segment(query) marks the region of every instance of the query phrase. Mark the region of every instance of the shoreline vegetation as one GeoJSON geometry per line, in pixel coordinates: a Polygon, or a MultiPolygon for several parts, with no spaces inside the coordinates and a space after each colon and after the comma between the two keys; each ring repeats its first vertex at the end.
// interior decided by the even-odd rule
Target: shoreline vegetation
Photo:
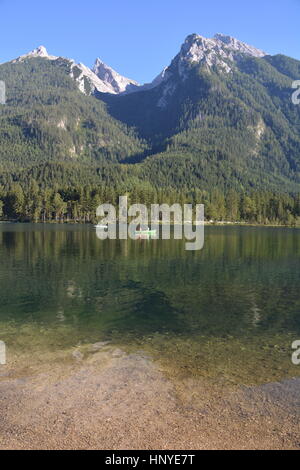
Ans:
{"type": "Polygon", "coordinates": [[[204,204],[206,224],[227,225],[288,226],[295,227],[300,226],[300,193],[292,194],[254,191],[250,193],[241,192],[231,189],[226,192],[215,188],[210,192],[198,189],[186,190],[176,190],[172,188],[161,189],[152,187],[146,184],[144,188],[139,187],[129,192],[123,187],[118,188],[109,186],[97,187],[86,186],[59,189],[55,188],[42,188],[34,179],[28,181],[27,186],[16,183],[0,187],[0,220],[9,222],[86,223],[97,223],[96,212],[98,205],[105,203],[113,204],[118,209],[119,195],[126,195],[128,199],[128,204],[144,204],[149,210],[152,204],[167,204],[171,206],[175,204],[191,204],[195,208],[197,204],[204,204]]]}
{"type": "MultiPolygon", "coordinates": [[[[238,221],[240,222],[226,221],[209,221],[205,220],[203,224],[205,226],[218,227],[216,226],[224,227],[228,226],[229,227],[235,226],[236,227],[254,227],[279,228],[300,228],[300,222],[291,224],[276,223],[256,223],[246,222],[238,221]]],[[[69,225],[82,225],[91,226],[97,221],[83,222],[72,220],[57,220],[48,221],[36,220],[35,221],[29,220],[23,220],[0,220],[0,224],[32,224],[69,225]]],[[[191,225],[194,227],[201,224],[193,223],[186,222],[181,225],[191,225]]],[[[161,227],[165,224],[160,220],[157,224],[161,227]]],[[[174,222],[171,222],[170,225],[175,226],[174,222]]]]}

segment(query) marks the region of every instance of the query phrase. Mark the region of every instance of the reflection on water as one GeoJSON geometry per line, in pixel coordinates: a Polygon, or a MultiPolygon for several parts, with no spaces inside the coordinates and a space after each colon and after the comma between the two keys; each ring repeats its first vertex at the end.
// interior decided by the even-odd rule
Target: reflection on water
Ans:
{"type": "Polygon", "coordinates": [[[131,240],[125,241],[111,240],[99,241],[92,227],[24,225],[2,225],[0,227],[0,329],[0,339],[5,341],[12,352],[25,349],[42,354],[108,339],[125,348],[149,350],[171,374],[204,376],[223,381],[249,383],[259,383],[299,375],[300,369],[291,364],[291,343],[300,337],[300,268],[300,231],[296,229],[229,227],[206,227],[205,244],[203,251],[186,252],[184,240],[131,240]]]}

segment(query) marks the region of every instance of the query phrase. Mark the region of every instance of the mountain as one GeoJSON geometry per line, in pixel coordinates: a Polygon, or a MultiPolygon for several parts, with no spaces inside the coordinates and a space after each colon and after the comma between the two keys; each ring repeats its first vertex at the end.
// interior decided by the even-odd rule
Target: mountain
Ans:
{"type": "Polygon", "coordinates": [[[270,56],[264,52],[228,36],[217,34],[210,40],[194,34],[187,37],[179,52],[151,87],[143,87],[136,93],[115,96],[98,94],[97,96],[108,104],[109,112],[116,118],[137,129],[141,137],[147,139],[152,148],[152,155],[143,163],[144,167],[154,169],[156,180],[173,181],[175,186],[184,182],[190,186],[199,184],[206,188],[217,186],[224,188],[231,187],[241,190],[252,188],[269,188],[287,191],[299,191],[300,173],[300,106],[294,106],[291,100],[293,80],[300,76],[300,62],[282,55],[270,56]]]}
{"type": "MultiPolygon", "coordinates": [[[[149,120],[155,121],[151,112],[156,113],[172,104],[172,96],[177,99],[177,92],[180,86],[187,85],[187,81],[194,72],[196,67],[203,72],[207,72],[211,77],[213,73],[222,74],[230,74],[236,71],[238,62],[247,57],[262,58],[266,56],[266,53],[249,45],[229,36],[220,34],[216,34],[214,38],[208,39],[195,33],[187,37],[180,50],[169,66],[164,68],[162,72],[150,83],[131,90],[137,92],[142,92],[152,90],[151,93],[143,95],[139,94],[132,97],[126,97],[119,100],[110,100],[109,95],[107,98],[108,103],[126,103],[121,118],[142,129],[146,135],[152,133],[151,124],[147,122],[145,129],[142,128],[144,121],[141,117],[138,108],[136,118],[131,120],[131,116],[126,116],[127,112],[126,105],[134,101],[134,106],[139,101],[149,100],[150,110],[142,109],[149,120]]],[[[99,95],[100,100],[105,97],[99,95]]],[[[120,106],[120,113],[122,113],[122,106],[120,106]]],[[[157,127],[161,127],[160,121],[157,127]]],[[[118,111],[118,104],[116,107],[118,111]]]]}
{"type": "Polygon", "coordinates": [[[118,94],[126,92],[130,92],[134,91],[138,89],[139,85],[138,83],[130,79],[124,77],[103,62],[97,57],[93,70],[94,74],[103,82],[105,83],[110,90],[109,93],[118,94]]]}
{"type": "Polygon", "coordinates": [[[107,65],[98,58],[97,58],[94,66],[92,70],[88,67],[81,63],[77,64],[73,59],[62,58],[48,54],[47,49],[43,46],[39,46],[38,48],[13,60],[12,63],[24,62],[26,60],[34,58],[44,58],[52,61],[63,60],[69,65],[69,74],[78,84],[80,91],[87,94],[93,94],[97,92],[115,94],[133,91],[139,87],[138,83],[125,77],[124,77],[107,65]]]}
{"type": "Polygon", "coordinates": [[[144,152],[145,145],[135,132],[109,115],[104,104],[93,97],[93,73],[83,66],[77,65],[72,60],[48,55],[44,48],[39,48],[31,53],[16,60],[0,65],[0,79],[6,83],[7,104],[0,107],[0,170],[5,171],[18,170],[49,162],[79,162],[83,164],[105,161],[120,161],[144,152]]]}
{"type": "Polygon", "coordinates": [[[17,63],[31,58],[35,58],[39,57],[41,58],[45,58],[49,60],[54,60],[58,59],[58,57],[49,55],[46,48],[43,46],[39,46],[39,47],[35,49],[28,53],[21,56],[16,59],[13,60],[12,63],[17,63]]]}
{"type": "MultiPolygon", "coordinates": [[[[71,184],[80,173],[83,181],[115,185],[122,184],[125,189],[141,185],[153,188],[166,188],[213,191],[217,186],[221,192],[233,189],[242,193],[259,190],[293,193],[300,192],[300,107],[292,104],[292,82],[300,77],[300,61],[281,55],[271,56],[265,52],[229,36],[217,34],[211,39],[193,33],[187,37],[178,53],[151,83],[143,85],[123,77],[97,58],[93,70],[68,58],[51,56],[43,46],[8,63],[0,65],[0,80],[7,82],[7,106],[0,106],[0,168],[15,180],[25,181],[31,173],[43,185],[46,173],[54,185],[56,175],[62,184],[71,184]]],[[[1,181],[9,182],[9,176],[1,181]]]]}

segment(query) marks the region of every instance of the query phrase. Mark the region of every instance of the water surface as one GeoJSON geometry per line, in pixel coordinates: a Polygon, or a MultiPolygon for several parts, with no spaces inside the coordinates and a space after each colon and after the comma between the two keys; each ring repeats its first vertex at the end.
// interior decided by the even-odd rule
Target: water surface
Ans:
{"type": "Polygon", "coordinates": [[[173,377],[204,377],[217,382],[236,384],[258,384],[300,376],[300,368],[291,363],[291,343],[300,338],[300,233],[299,229],[243,227],[206,227],[205,232],[205,247],[199,252],[185,252],[185,241],[172,240],[100,241],[91,226],[0,224],[0,340],[6,341],[9,359],[22,361],[22,357],[44,359],[50,353],[55,355],[76,350],[100,341],[110,341],[114,345],[133,351],[147,351],[173,377]]]}

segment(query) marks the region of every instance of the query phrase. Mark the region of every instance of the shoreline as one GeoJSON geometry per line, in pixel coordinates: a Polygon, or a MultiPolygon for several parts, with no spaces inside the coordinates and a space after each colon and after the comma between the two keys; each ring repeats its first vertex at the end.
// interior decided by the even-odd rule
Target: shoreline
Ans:
{"type": "MultiPolygon", "coordinates": [[[[198,226],[202,225],[206,226],[231,227],[255,227],[262,228],[266,227],[275,228],[283,228],[300,229],[300,225],[291,225],[269,224],[262,224],[246,222],[231,222],[227,221],[221,222],[216,222],[204,221],[204,224],[194,224],[186,223],[182,224],[183,226],[187,225],[198,226]]],[[[5,220],[0,221],[0,225],[4,224],[21,225],[57,225],[61,226],[65,225],[78,226],[94,226],[93,222],[64,221],[49,221],[45,222],[41,221],[27,221],[5,220]]],[[[157,225],[161,226],[166,225],[160,222],[157,225]]],[[[175,224],[172,222],[169,224],[173,227],[175,224]]]]}
{"type": "Polygon", "coordinates": [[[128,449],[132,450],[151,449],[165,450],[178,449],[300,449],[299,411],[294,402],[299,393],[300,379],[293,379],[283,382],[251,387],[218,387],[210,381],[193,377],[180,381],[171,380],[160,365],[144,352],[130,353],[110,345],[99,344],[94,346],[94,352],[86,358],[75,354],[69,362],[53,362],[47,366],[43,363],[39,368],[25,370],[19,376],[14,366],[0,369],[0,391],[2,399],[0,403],[0,449],[96,449],[115,450],[128,449]]]}

